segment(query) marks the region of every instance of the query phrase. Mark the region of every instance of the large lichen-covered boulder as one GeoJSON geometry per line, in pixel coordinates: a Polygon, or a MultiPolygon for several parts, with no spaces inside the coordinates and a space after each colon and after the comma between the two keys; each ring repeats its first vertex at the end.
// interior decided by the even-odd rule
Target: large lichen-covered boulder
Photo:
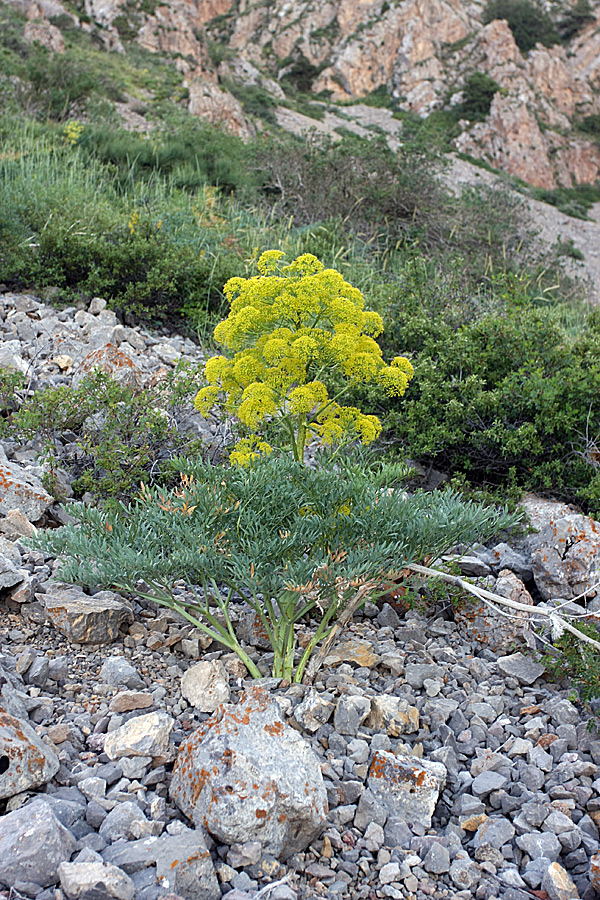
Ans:
{"type": "MultiPolygon", "coordinates": [[[[544,599],[572,599],[593,588],[600,580],[600,523],[579,513],[562,503],[544,500],[530,494],[525,497],[522,504],[530,519],[532,526],[539,531],[530,538],[533,576],[537,587],[544,599]]],[[[594,590],[588,597],[593,598],[598,590],[594,590]]]]}
{"type": "Polygon", "coordinates": [[[212,836],[227,844],[259,841],[267,853],[284,858],[305,848],[318,833],[326,821],[327,811],[326,793],[318,759],[309,745],[298,733],[284,722],[278,705],[262,687],[254,686],[245,691],[238,705],[223,705],[181,745],[175,765],[171,786],[171,798],[197,827],[205,827],[212,836]]]}
{"type": "Polygon", "coordinates": [[[109,375],[121,385],[136,388],[141,388],[143,378],[141,370],[129,355],[120,350],[115,344],[109,342],[90,352],[80,364],[72,379],[73,388],[79,386],[84,378],[94,371],[98,370],[109,375]]]}

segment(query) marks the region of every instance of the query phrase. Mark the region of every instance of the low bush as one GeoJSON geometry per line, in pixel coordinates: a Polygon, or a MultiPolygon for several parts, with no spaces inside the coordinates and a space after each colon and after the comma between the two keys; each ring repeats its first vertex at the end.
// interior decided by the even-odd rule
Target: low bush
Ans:
{"type": "Polygon", "coordinates": [[[496,92],[501,89],[495,80],[485,73],[477,71],[470,74],[466,80],[463,90],[463,98],[460,103],[451,108],[457,119],[466,119],[470,121],[483,121],[489,114],[491,103],[496,92]]]}
{"type": "Polygon", "coordinates": [[[109,129],[91,126],[85,128],[78,143],[82,150],[93,158],[116,167],[119,181],[125,188],[138,180],[151,181],[158,176],[166,177],[173,188],[193,191],[212,185],[228,193],[232,191],[242,192],[251,186],[251,174],[244,162],[244,146],[241,140],[205,123],[189,121],[171,129],[165,129],[160,133],[147,136],[122,129],[109,129]]]}
{"type": "Polygon", "coordinates": [[[238,270],[244,252],[232,237],[228,220],[219,214],[219,196],[209,188],[190,194],[179,192],[160,179],[147,185],[129,182],[125,194],[112,166],[89,163],[86,153],[62,140],[26,135],[21,143],[6,139],[7,152],[0,152],[0,179],[4,200],[0,213],[0,279],[15,289],[58,287],[66,300],[83,294],[105,297],[115,309],[149,321],[169,323],[183,330],[192,328],[219,312],[222,302],[222,284],[238,270]]]}
{"type": "Polygon", "coordinates": [[[566,42],[576,37],[585,26],[595,22],[596,20],[593,9],[588,0],[577,0],[573,7],[568,9],[559,21],[557,26],[561,39],[566,42]]]}
{"type": "Polygon", "coordinates": [[[538,199],[555,206],[562,212],[570,216],[587,220],[589,211],[592,205],[600,200],[600,187],[592,184],[580,184],[571,188],[541,189],[533,189],[533,193],[538,199]]]}
{"type": "Polygon", "coordinates": [[[600,509],[600,476],[594,466],[593,443],[600,437],[600,409],[597,400],[600,383],[600,328],[597,314],[584,315],[575,333],[566,326],[572,310],[534,297],[527,279],[505,274],[495,279],[490,290],[471,295],[460,288],[428,282],[420,264],[414,264],[390,308],[384,339],[385,352],[405,352],[416,368],[410,391],[401,399],[378,403],[372,397],[370,409],[385,419],[388,440],[399,444],[401,452],[454,474],[458,472],[475,484],[529,488],[581,503],[593,512],[600,509]]]}
{"type": "Polygon", "coordinates": [[[96,372],[86,377],[77,387],[61,386],[44,388],[22,400],[15,378],[5,373],[0,380],[0,401],[6,413],[0,419],[0,437],[15,438],[22,442],[33,440],[42,446],[41,457],[47,472],[45,479],[47,489],[61,500],[65,485],[58,476],[60,468],[67,471],[76,497],[89,490],[101,506],[130,498],[138,490],[140,481],[161,481],[167,461],[184,451],[199,452],[198,444],[177,430],[173,417],[176,412],[191,407],[198,371],[188,366],[181,365],[154,387],[141,390],[119,384],[104,373],[96,372]]]}

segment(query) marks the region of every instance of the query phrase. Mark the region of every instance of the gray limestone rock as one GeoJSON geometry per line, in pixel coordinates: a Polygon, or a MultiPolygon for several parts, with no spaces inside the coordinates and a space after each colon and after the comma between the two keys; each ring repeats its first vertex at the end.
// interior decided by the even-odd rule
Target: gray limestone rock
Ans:
{"type": "Polygon", "coordinates": [[[553,862],[546,871],[542,880],[542,889],[546,891],[550,900],[578,900],[579,894],[576,886],[570,876],[560,864],[553,862]]]}
{"type": "Polygon", "coordinates": [[[43,596],[47,616],[53,625],[70,640],[79,643],[109,643],[117,639],[121,626],[133,622],[133,615],[130,608],[111,591],[101,591],[92,597],[85,594],[80,588],[58,583],[49,583],[46,592],[43,596]]]}
{"type": "Polygon", "coordinates": [[[174,750],[170,742],[174,721],[169,715],[161,711],[157,711],[134,717],[108,735],[104,744],[104,751],[112,761],[124,757],[149,757],[164,762],[173,759],[174,750]]]}
{"type": "Polygon", "coordinates": [[[135,840],[153,833],[153,827],[137,804],[132,802],[123,802],[116,805],[107,815],[99,829],[99,834],[109,842],[114,842],[121,838],[128,840],[135,840]]]}
{"type": "Polygon", "coordinates": [[[450,854],[447,848],[437,841],[432,844],[423,860],[423,868],[430,873],[438,875],[449,871],[450,867],[450,854]]]}
{"type": "Polygon", "coordinates": [[[134,667],[127,660],[120,656],[111,656],[104,660],[100,672],[100,679],[107,684],[115,686],[123,686],[131,690],[139,688],[145,687],[145,684],[134,667]]]}
{"type": "Polygon", "coordinates": [[[561,850],[561,846],[557,837],[551,833],[531,833],[517,836],[516,844],[529,855],[533,859],[540,857],[544,857],[552,861],[557,860],[561,850]]]}
{"type": "Polygon", "coordinates": [[[123,871],[116,867],[101,861],[77,861],[73,862],[64,862],[59,865],[58,872],[62,889],[70,900],[78,900],[86,892],[98,887],[103,886],[110,897],[120,900],[133,900],[135,892],[134,883],[123,871]]]}
{"type": "Polygon", "coordinates": [[[202,661],[192,666],[184,673],[181,683],[181,693],[186,700],[199,711],[212,713],[222,703],[228,702],[230,698],[229,677],[223,663],[217,660],[202,661]]]}
{"type": "Polygon", "coordinates": [[[236,706],[222,707],[181,745],[173,773],[170,791],[172,799],[197,826],[203,826],[218,839],[229,844],[258,840],[269,854],[286,857],[304,848],[318,833],[326,819],[326,793],[318,760],[313,751],[299,733],[284,723],[279,709],[265,689],[258,685],[247,689],[236,706]]]}
{"type": "Polygon", "coordinates": [[[442,666],[434,664],[408,663],[405,668],[405,679],[410,686],[416,689],[421,689],[425,679],[443,679],[445,672],[442,666]]]}
{"type": "Polygon", "coordinates": [[[346,695],[341,697],[336,706],[334,717],[334,727],[337,733],[347,735],[356,735],[359,727],[367,718],[371,710],[371,701],[367,697],[360,695],[346,695]]]}
{"type": "Polygon", "coordinates": [[[38,736],[28,723],[19,719],[0,709],[0,799],[10,797],[29,789],[39,787],[52,779],[59,769],[59,761],[56,755],[38,736]]]}
{"type": "Polygon", "coordinates": [[[42,798],[0,818],[0,884],[10,888],[18,881],[27,881],[34,882],[44,887],[57,883],[60,864],[69,860],[76,847],[75,839],[70,833],[58,820],[46,802],[42,798]]]}
{"type": "Polygon", "coordinates": [[[186,900],[196,900],[200,897],[204,900],[220,900],[221,892],[210,856],[200,830],[191,830],[187,829],[175,835],[165,835],[150,845],[150,852],[156,865],[156,876],[163,889],[169,889],[186,900]]]}
{"type": "Polygon", "coordinates": [[[503,788],[507,784],[507,779],[502,775],[497,772],[487,770],[483,772],[474,779],[471,785],[472,793],[476,796],[481,797],[485,796],[493,791],[503,788]]]}
{"type": "Polygon", "coordinates": [[[304,698],[294,711],[294,718],[300,726],[311,733],[316,732],[320,727],[328,722],[334,710],[334,705],[331,701],[331,695],[324,695],[311,688],[306,694],[304,698]]]}
{"type": "Polygon", "coordinates": [[[440,793],[446,782],[447,772],[445,767],[442,763],[402,756],[384,751],[377,751],[373,757],[367,779],[368,787],[390,816],[400,817],[411,823],[419,823],[428,828],[440,793]]]}
{"type": "Polygon", "coordinates": [[[0,445],[0,515],[5,516],[13,510],[17,510],[30,522],[36,522],[54,501],[50,494],[44,488],[40,480],[16,463],[9,462],[2,447],[0,445]]]}
{"type": "Polygon", "coordinates": [[[498,668],[503,675],[516,678],[520,683],[528,686],[533,684],[545,671],[545,666],[524,655],[523,653],[518,652],[508,656],[503,656],[498,658],[498,668]]]}

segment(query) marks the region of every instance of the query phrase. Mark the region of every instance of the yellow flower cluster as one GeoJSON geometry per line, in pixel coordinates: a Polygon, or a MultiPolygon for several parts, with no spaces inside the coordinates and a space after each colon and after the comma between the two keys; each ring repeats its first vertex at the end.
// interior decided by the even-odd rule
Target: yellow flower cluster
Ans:
{"type": "MultiPolygon", "coordinates": [[[[343,376],[345,388],[354,383],[378,383],[389,396],[402,396],[413,374],[411,362],[398,356],[387,366],[376,339],[383,330],[382,318],[376,312],[365,310],[363,295],[334,270],[328,269],[312,254],[304,254],[287,266],[282,264],[283,252],[272,250],[262,254],[258,261],[258,277],[230,279],[223,289],[231,307],[228,317],[217,325],[214,334],[217,341],[233,354],[230,358],[222,355],[209,359],[205,365],[206,386],[197,393],[196,408],[205,415],[217,402],[255,433],[267,421],[278,420],[293,438],[295,456],[301,459],[306,441],[311,433],[318,434],[328,445],[359,437],[365,444],[372,441],[380,434],[381,426],[377,417],[364,415],[358,408],[340,406],[337,401],[340,395],[330,398],[322,377],[335,371],[343,376]]],[[[236,461],[241,453],[245,459],[250,451],[245,443],[242,451],[234,450],[236,461]]]]}
{"type": "Polygon", "coordinates": [[[74,146],[77,145],[84,129],[84,125],[80,122],[76,120],[70,120],[65,125],[63,129],[63,134],[65,142],[70,146],[74,146]]]}

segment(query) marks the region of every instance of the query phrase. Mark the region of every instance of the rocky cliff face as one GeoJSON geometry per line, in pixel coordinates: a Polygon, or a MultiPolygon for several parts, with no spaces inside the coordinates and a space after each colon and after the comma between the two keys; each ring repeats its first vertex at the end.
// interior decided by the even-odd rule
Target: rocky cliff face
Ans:
{"type": "MultiPolygon", "coordinates": [[[[455,148],[539,187],[549,188],[596,181],[600,173],[599,145],[578,128],[583,118],[600,113],[600,0],[589,3],[587,21],[569,41],[548,47],[538,44],[526,54],[520,50],[505,19],[483,23],[484,0],[241,0],[172,0],[164,4],[144,0],[135,8],[129,0],[82,0],[86,30],[94,27],[110,49],[122,49],[121,24],[126,17],[134,24],[138,41],[147,49],[169,53],[185,76],[191,111],[214,122],[220,122],[244,137],[252,135],[257,127],[225,84],[260,87],[278,103],[285,102],[284,86],[294,85],[332,103],[363,99],[374,91],[385,91],[396,108],[423,116],[461,102],[466,79],[474,72],[487,74],[498,86],[487,115],[480,121],[461,120],[455,148]]],[[[60,53],[60,40],[48,19],[57,14],[58,0],[9,0],[28,12],[30,39],[45,41],[60,53]]],[[[553,16],[565,15],[574,5],[574,0],[552,3],[553,16]]]]}

